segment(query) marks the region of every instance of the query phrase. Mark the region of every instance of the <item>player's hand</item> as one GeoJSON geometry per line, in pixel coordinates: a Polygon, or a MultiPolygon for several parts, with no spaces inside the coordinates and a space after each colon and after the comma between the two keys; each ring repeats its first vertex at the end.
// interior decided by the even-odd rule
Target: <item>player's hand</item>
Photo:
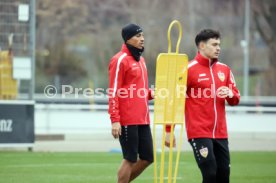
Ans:
{"type": "Polygon", "coordinates": [[[112,134],[115,139],[119,138],[119,137],[121,134],[121,127],[120,122],[115,122],[113,123],[112,124],[112,134]]]}
{"type": "MultiPolygon", "coordinates": [[[[166,133],[165,140],[165,146],[170,147],[170,136],[171,134],[170,133],[166,133]]],[[[176,147],[175,135],[173,135],[173,146],[171,147],[176,147]]]]}
{"type": "Polygon", "coordinates": [[[227,97],[232,98],[233,97],[233,93],[232,90],[225,86],[221,86],[223,87],[218,88],[217,92],[217,96],[221,98],[226,98],[227,97]]]}

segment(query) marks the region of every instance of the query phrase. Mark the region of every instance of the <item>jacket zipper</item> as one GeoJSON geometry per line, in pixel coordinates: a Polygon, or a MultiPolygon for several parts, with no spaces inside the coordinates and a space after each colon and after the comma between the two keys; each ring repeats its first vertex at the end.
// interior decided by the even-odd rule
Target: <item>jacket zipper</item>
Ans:
{"type": "MultiPolygon", "coordinates": [[[[139,63],[139,64],[141,68],[142,72],[142,76],[144,85],[144,89],[145,95],[146,96],[146,92],[145,88],[146,90],[145,83],[144,72],[141,64],[141,60],[139,63]]],[[[145,120],[146,125],[148,123],[147,120],[148,110],[146,113],[145,120]]],[[[145,96],[145,104],[147,110],[148,108],[146,97],[145,96]]]]}
{"type": "Polygon", "coordinates": [[[215,133],[217,122],[217,116],[216,101],[216,89],[215,91],[216,87],[215,82],[212,69],[213,65],[211,65],[211,61],[209,58],[209,64],[210,72],[212,77],[213,85],[214,102],[214,106],[215,118],[213,132],[213,138],[215,138],[215,133]]]}

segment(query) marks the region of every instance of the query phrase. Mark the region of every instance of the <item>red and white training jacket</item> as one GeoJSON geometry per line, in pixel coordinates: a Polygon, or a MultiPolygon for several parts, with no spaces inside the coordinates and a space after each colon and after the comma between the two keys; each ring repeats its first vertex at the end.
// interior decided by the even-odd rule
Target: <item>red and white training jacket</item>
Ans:
{"type": "Polygon", "coordinates": [[[150,123],[148,103],[148,100],[152,99],[151,94],[151,90],[148,89],[148,79],[147,70],[144,58],[140,56],[140,60],[137,62],[133,57],[125,44],[123,44],[121,51],[114,56],[112,58],[109,65],[109,93],[108,91],[109,99],[109,110],[110,118],[112,123],[116,122],[120,122],[121,126],[132,125],[144,125],[150,123]]]}
{"type": "MultiPolygon", "coordinates": [[[[187,91],[186,103],[185,108],[185,116],[186,128],[188,139],[199,138],[213,138],[217,139],[224,138],[228,138],[227,129],[225,107],[225,101],[227,101],[230,106],[238,105],[240,99],[240,95],[235,83],[234,77],[229,67],[222,63],[218,62],[218,60],[214,60],[211,65],[211,60],[203,57],[199,52],[194,59],[189,63],[188,68],[187,91]],[[227,86],[232,90],[233,94],[233,98],[223,98],[219,97],[216,93],[218,89],[223,86],[227,86]]],[[[168,133],[171,128],[167,128],[168,133]]]]}

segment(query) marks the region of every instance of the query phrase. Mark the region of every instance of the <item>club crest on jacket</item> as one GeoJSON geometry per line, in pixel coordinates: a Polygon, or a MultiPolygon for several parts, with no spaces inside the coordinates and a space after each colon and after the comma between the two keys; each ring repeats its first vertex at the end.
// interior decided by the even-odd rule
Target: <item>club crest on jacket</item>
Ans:
{"type": "Polygon", "coordinates": [[[225,74],[223,72],[219,71],[218,74],[218,78],[223,82],[225,79],[225,74]]]}

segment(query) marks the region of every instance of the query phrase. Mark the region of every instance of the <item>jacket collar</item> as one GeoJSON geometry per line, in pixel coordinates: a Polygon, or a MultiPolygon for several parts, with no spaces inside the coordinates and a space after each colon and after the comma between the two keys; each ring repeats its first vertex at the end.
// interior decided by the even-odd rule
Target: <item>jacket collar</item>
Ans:
{"type": "Polygon", "coordinates": [[[125,53],[129,56],[133,56],[132,55],[128,48],[127,48],[126,44],[123,44],[121,50],[121,51],[125,53]]]}
{"type": "MultiPolygon", "coordinates": [[[[211,66],[210,59],[207,58],[200,54],[200,52],[199,51],[194,59],[194,60],[198,61],[198,63],[207,67],[211,66]]],[[[217,61],[218,63],[218,59],[213,59],[212,65],[216,63],[217,61]]]]}

